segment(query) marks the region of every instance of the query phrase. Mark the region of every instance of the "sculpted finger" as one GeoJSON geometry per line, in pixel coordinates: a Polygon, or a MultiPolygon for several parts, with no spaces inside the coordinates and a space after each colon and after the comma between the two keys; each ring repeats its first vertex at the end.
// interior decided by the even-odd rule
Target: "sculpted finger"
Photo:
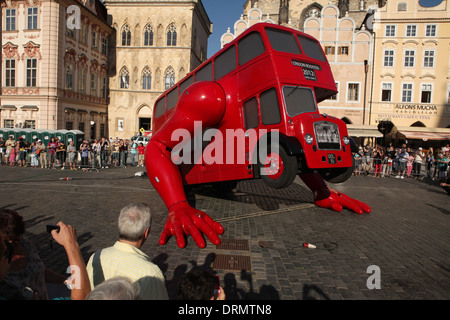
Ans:
{"type": "Polygon", "coordinates": [[[363,211],[367,213],[369,213],[371,212],[371,208],[365,203],[358,200],[354,199],[350,197],[345,194],[341,193],[338,192],[339,196],[341,196],[341,198],[346,199],[346,200],[351,202],[355,205],[357,206],[363,211]]]}
{"type": "Polygon", "coordinates": [[[211,226],[216,234],[223,234],[224,230],[222,225],[219,223],[213,220],[209,215],[205,214],[204,219],[207,224],[211,226]]]}
{"type": "Polygon", "coordinates": [[[203,237],[201,233],[198,229],[194,224],[189,224],[188,228],[190,229],[190,232],[193,239],[199,248],[203,248],[207,245],[206,244],[203,237]]]}
{"type": "Polygon", "coordinates": [[[206,223],[205,219],[197,216],[195,217],[194,218],[194,222],[196,226],[200,229],[202,233],[206,235],[210,241],[214,244],[220,244],[220,240],[217,235],[216,233],[211,226],[207,223],[206,223]]]}
{"type": "Polygon", "coordinates": [[[166,229],[164,229],[161,234],[160,236],[159,243],[161,245],[167,244],[166,243],[167,241],[170,236],[170,234],[168,230],[166,229]]]}
{"type": "Polygon", "coordinates": [[[342,210],[342,205],[340,205],[337,201],[333,200],[331,196],[329,198],[322,200],[315,201],[315,204],[320,207],[330,209],[334,210],[332,211],[341,212],[342,210]]]}
{"type": "Polygon", "coordinates": [[[343,208],[343,207],[340,203],[335,201],[331,201],[331,209],[337,212],[341,212],[343,208]]]}
{"type": "Polygon", "coordinates": [[[184,248],[185,246],[185,239],[183,229],[179,223],[174,223],[174,232],[178,246],[180,247],[178,248],[184,248]]]}

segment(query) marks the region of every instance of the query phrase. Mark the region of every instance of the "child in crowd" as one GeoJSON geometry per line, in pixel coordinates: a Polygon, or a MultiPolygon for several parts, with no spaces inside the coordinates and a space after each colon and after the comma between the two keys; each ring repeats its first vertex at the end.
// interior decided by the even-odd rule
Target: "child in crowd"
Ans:
{"type": "Polygon", "coordinates": [[[414,156],[409,151],[408,155],[409,154],[407,161],[407,178],[410,178],[413,166],[414,156]]]}
{"type": "Polygon", "coordinates": [[[144,166],[145,150],[145,146],[144,148],[143,143],[140,143],[138,147],[137,146],[138,152],[138,165],[136,166],[140,167],[139,166],[143,167],[144,166]]]}
{"type": "Polygon", "coordinates": [[[9,160],[10,166],[15,166],[16,156],[16,150],[15,146],[11,148],[10,152],[10,156],[9,160]]]}

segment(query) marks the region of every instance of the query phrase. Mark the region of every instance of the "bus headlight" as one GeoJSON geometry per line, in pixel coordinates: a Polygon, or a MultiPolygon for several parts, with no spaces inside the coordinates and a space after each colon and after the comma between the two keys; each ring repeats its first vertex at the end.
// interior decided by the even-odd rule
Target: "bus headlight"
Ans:
{"type": "Polygon", "coordinates": [[[312,135],[311,134],[307,134],[306,133],[305,138],[306,143],[311,144],[313,143],[314,139],[312,135]]]}

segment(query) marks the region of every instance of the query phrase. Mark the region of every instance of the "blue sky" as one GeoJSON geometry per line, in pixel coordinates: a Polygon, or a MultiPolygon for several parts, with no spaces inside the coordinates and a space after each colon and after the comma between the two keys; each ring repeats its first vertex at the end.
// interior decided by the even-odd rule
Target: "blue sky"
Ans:
{"type": "Polygon", "coordinates": [[[243,13],[243,7],[246,1],[247,0],[202,0],[202,2],[208,15],[210,19],[213,24],[213,32],[208,39],[208,58],[217,52],[220,48],[220,37],[227,31],[228,27],[233,28],[235,21],[239,19],[241,14],[243,13]]]}

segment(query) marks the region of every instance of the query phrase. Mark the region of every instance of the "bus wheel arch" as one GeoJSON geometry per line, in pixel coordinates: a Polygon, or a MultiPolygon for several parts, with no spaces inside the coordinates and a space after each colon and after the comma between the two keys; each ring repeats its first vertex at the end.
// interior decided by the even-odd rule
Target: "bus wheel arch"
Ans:
{"type": "Polygon", "coordinates": [[[298,172],[298,163],[296,155],[289,155],[283,145],[279,144],[275,150],[271,150],[270,144],[258,144],[258,150],[260,153],[257,158],[257,162],[256,169],[259,176],[267,186],[277,189],[285,188],[292,184],[298,172]]]}
{"type": "Polygon", "coordinates": [[[351,177],[355,167],[355,163],[353,158],[352,160],[352,165],[351,167],[339,168],[319,169],[318,171],[324,180],[331,183],[341,183],[346,181],[351,177]]]}

